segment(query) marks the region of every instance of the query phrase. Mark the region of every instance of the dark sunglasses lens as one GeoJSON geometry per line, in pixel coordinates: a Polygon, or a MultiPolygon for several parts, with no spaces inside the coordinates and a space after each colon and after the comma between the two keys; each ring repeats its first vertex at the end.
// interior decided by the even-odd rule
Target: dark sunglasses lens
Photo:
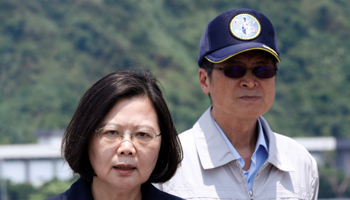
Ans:
{"type": "Polygon", "coordinates": [[[277,69],[274,67],[256,67],[255,69],[254,67],[253,73],[256,77],[261,78],[270,78],[276,75],[276,73],[277,69]]]}
{"type": "Polygon", "coordinates": [[[233,66],[235,67],[232,67],[224,69],[224,72],[225,76],[232,78],[239,78],[244,76],[247,70],[245,67],[233,66]]]}

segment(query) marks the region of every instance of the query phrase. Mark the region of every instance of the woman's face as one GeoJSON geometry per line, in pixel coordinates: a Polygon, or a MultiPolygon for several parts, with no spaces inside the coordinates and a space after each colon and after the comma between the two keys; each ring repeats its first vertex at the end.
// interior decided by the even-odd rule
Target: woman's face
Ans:
{"type": "Polygon", "coordinates": [[[123,98],[117,102],[103,119],[96,129],[101,131],[93,133],[89,141],[89,158],[92,166],[97,176],[93,178],[94,183],[98,183],[115,190],[115,189],[128,190],[140,187],[142,183],[146,182],[154,169],[158,158],[161,144],[161,136],[155,136],[160,134],[160,129],[158,123],[156,112],[151,102],[147,97],[136,96],[129,98],[123,98]],[[123,134],[124,132],[124,138],[117,137],[123,134]],[[132,139],[129,133],[134,133],[132,139]],[[154,136],[153,140],[150,136],[154,136]]]}

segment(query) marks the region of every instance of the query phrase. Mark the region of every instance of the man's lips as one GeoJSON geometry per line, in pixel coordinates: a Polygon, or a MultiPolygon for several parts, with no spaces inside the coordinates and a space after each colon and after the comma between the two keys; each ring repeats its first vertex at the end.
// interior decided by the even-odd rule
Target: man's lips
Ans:
{"type": "Polygon", "coordinates": [[[242,95],[244,96],[240,96],[239,98],[244,100],[251,101],[255,101],[259,99],[260,97],[259,96],[247,95],[242,95]]]}

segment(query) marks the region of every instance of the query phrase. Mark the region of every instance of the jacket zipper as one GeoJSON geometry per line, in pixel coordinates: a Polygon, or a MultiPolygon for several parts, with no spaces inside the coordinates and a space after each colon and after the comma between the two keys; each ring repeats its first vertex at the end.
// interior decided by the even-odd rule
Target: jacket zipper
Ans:
{"type": "Polygon", "coordinates": [[[236,164],[240,170],[241,177],[242,177],[246,184],[245,183],[246,191],[248,191],[248,196],[249,196],[251,200],[253,200],[253,191],[249,191],[247,184],[247,181],[246,181],[244,176],[243,173],[242,169],[238,161],[239,160],[236,160],[236,164]]]}
{"type": "Polygon", "coordinates": [[[248,194],[249,194],[251,200],[253,200],[253,192],[251,191],[250,190],[248,194]]]}
{"type": "Polygon", "coordinates": [[[267,161],[265,161],[265,162],[258,171],[254,178],[254,180],[252,186],[252,191],[249,191],[249,195],[251,200],[253,200],[253,192],[254,184],[256,180],[256,179],[259,175],[262,170],[266,167],[267,163],[267,161]]]}

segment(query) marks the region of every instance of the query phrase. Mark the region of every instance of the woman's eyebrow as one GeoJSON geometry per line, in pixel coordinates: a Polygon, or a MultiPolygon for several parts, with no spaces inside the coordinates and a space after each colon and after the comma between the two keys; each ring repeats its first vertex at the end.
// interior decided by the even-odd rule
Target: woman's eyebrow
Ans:
{"type": "MultiPolygon", "coordinates": [[[[137,125],[133,127],[137,129],[135,130],[147,130],[156,131],[156,128],[150,125],[146,124],[139,124],[141,125],[137,125]]],[[[123,126],[124,125],[120,125],[115,123],[103,123],[99,126],[98,127],[98,128],[109,127],[122,128],[123,126]]]]}
{"type": "Polygon", "coordinates": [[[98,129],[106,127],[116,127],[119,125],[112,123],[105,122],[100,124],[99,124],[96,129],[98,129]]]}

